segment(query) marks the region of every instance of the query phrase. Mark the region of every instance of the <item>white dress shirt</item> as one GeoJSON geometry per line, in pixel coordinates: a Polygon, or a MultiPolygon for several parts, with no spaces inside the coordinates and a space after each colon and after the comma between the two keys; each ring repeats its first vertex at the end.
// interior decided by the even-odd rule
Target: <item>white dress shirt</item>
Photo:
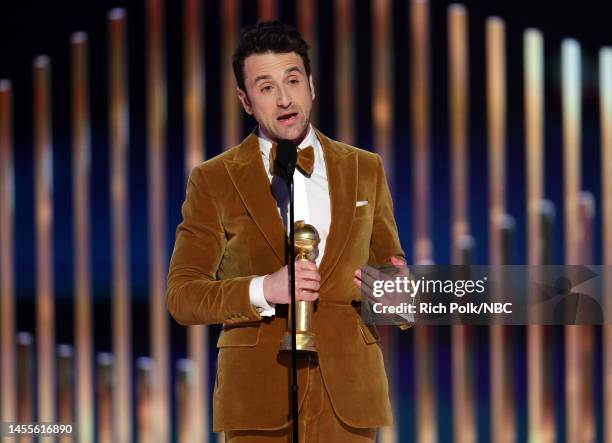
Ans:
{"type": "MultiPolygon", "coordinates": [[[[320,237],[319,254],[316,260],[317,268],[320,264],[323,256],[331,222],[331,210],[326,165],[321,145],[311,125],[310,124],[308,134],[298,146],[298,150],[310,146],[314,148],[314,164],[313,171],[310,177],[306,177],[296,168],[294,176],[294,221],[303,220],[317,229],[320,237]]],[[[286,184],[278,178],[270,175],[270,153],[273,142],[265,137],[260,130],[258,134],[259,144],[265,169],[271,184],[272,193],[275,197],[280,215],[288,235],[289,229],[289,194],[286,184]]],[[[264,296],[263,285],[264,275],[251,279],[249,290],[250,300],[262,317],[275,315],[275,305],[267,302],[264,296]]]]}

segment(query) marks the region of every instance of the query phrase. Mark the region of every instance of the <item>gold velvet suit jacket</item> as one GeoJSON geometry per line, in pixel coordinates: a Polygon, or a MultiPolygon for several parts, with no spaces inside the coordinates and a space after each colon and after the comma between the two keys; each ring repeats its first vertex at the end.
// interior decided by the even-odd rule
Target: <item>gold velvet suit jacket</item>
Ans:
{"type": "MultiPolygon", "coordinates": [[[[239,145],[197,166],[191,173],[182,210],[183,220],[177,229],[175,246],[169,269],[167,296],[169,312],[182,325],[223,323],[223,328],[217,344],[219,351],[213,406],[215,431],[246,429],[279,429],[288,425],[290,416],[290,353],[279,353],[279,345],[287,327],[287,305],[277,305],[275,317],[261,317],[250,303],[249,284],[252,277],[273,273],[285,264],[285,232],[262,160],[257,135],[253,132],[239,145]]],[[[346,423],[354,427],[375,427],[391,424],[393,420],[382,353],[375,328],[364,325],[359,314],[360,292],[353,283],[353,272],[365,264],[383,264],[395,255],[403,256],[393,212],[393,206],[380,156],[330,139],[317,131],[326,163],[331,209],[331,223],[325,251],[319,269],[321,276],[320,298],[313,313],[312,326],[317,338],[319,363],[325,385],[336,413],[346,423]],[[368,200],[368,205],[355,207],[358,200],[368,200]]],[[[300,406],[304,398],[307,366],[298,370],[300,406]]]]}

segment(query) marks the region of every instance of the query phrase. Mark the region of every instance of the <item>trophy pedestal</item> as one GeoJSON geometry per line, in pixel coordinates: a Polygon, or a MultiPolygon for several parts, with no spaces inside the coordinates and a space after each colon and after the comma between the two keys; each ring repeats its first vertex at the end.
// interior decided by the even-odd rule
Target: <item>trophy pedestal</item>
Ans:
{"type": "MultiPolygon", "coordinates": [[[[317,352],[315,335],[306,331],[299,331],[296,335],[296,350],[303,352],[317,352]]],[[[291,351],[291,335],[287,333],[281,342],[280,351],[291,351]]]]}

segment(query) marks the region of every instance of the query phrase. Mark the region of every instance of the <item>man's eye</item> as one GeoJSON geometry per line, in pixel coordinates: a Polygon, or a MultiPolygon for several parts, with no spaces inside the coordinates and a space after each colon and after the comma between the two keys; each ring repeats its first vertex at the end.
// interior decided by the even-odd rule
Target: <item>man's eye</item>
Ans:
{"type": "Polygon", "coordinates": [[[299,83],[299,80],[297,79],[291,79],[289,82],[290,84],[295,85],[299,83]]]}
{"type": "Polygon", "coordinates": [[[268,92],[273,88],[269,85],[262,87],[261,90],[262,93],[268,92]]]}

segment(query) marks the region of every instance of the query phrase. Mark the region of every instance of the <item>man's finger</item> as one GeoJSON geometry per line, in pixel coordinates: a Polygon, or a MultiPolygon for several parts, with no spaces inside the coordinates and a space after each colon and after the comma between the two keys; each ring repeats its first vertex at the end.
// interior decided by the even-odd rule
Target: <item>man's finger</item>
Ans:
{"type": "Polygon", "coordinates": [[[319,297],[319,292],[315,292],[306,290],[299,290],[297,294],[296,295],[296,301],[314,301],[318,299],[319,297]]]}
{"type": "Polygon", "coordinates": [[[308,270],[301,270],[298,278],[300,278],[305,280],[320,281],[320,273],[316,271],[308,270]]]}
{"type": "Polygon", "coordinates": [[[393,256],[392,258],[391,256],[391,261],[395,266],[404,265],[406,264],[406,260],[399,256],[393,256]]]}
{"type": "Polygon", "coordinates": [[[374,281],[379,280],[386,280],[389,276],[380,270],[368,265],[362,269],[361,276],[361,280],[367,284],[370,288],[374,286],[374,281]]]}

